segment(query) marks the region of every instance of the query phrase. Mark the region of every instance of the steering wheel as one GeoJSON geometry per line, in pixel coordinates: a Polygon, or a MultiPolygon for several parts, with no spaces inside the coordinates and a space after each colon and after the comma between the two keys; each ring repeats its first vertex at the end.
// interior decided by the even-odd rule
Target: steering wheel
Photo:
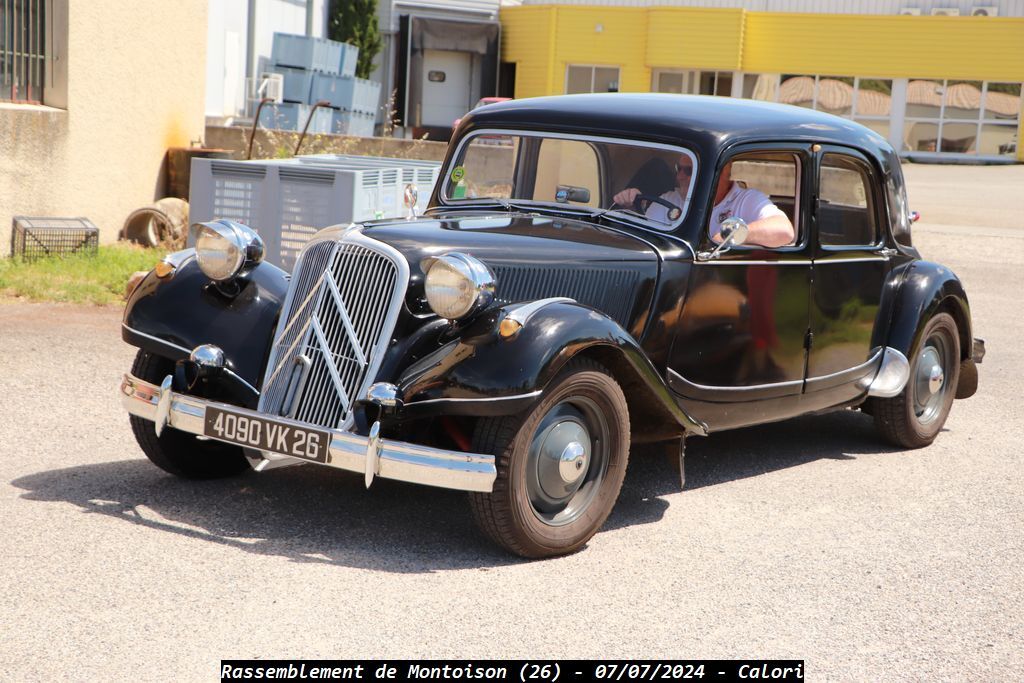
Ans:
{"type": "Polygon", "coordinates": [[[645,211],[643,202],[660,204],[666,208],[669,220],[676,220],[682,212],[681,208],[669,201],[659,196],[638,193],[633,200],[633,209],[639,213],[644,214],[645,211]]]}

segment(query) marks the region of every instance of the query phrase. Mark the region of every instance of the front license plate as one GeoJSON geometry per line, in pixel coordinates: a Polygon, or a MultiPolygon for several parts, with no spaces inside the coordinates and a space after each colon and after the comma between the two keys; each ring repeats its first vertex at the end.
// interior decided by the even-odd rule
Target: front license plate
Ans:
{"type": "Polygon", "coordinates": [[[325,431],[286,425],[270,419],[241,414],[207,406],[204,427],[204,434],[209,437],[238,444],[244,446],[322,463],[326,463],[331,434],[325,431]]]}

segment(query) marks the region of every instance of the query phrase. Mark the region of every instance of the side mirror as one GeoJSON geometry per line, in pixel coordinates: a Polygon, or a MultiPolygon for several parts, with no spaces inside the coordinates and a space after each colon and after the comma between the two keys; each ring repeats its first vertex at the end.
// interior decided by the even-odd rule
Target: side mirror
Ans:
{"type": "Polygon", "coordinates": [[[722,240],[711,252],[700,252],[697,257],[703,260],[712,260],[717,258],[723,253],[735,246],[742,245],[746,240],[749,233],[749,229],[747,223],[742,219],[738,217],[731,217],[722,222],[720,234],[722,240]]]}
{"type": "Polygon", "coordinates": [[[405,186],[403,196],[403,202],[408,211],[407,220],[412,220],[416,218],[415,208],[418,200],[418,187],[414,184],[410,183],[405,186]]]}

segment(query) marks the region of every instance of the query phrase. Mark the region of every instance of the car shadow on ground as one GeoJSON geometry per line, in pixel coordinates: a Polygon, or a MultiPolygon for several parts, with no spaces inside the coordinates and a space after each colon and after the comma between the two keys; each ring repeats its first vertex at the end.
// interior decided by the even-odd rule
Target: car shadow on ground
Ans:
{"type": "MultiPolygon", "coordinates": [[[[401,573],[414,573],[511,565],[525,562],[496,548],[475,528],[464,493],[379,480],[367,491],[360,475],[310,466],[288,468],[216,481],[184,481],[165,474],[141,458],[39,472],[13,481],[27,500],[70,503],[85,511],[258,554],[286,557],[295,562],[332,564],[401,573]]],[[[748,478],[822,459],[845,460],[864,454],[890,451],[875,434],[869,417],[847,411],[730,432],[687,442],[687,490],[748,478]]],[[[634,455],[618,502],[604,528],[614,529],[659,521],[670,504],[666,496],[679,493],[678,468],[668,456],[645,453],[634,455]]]]}

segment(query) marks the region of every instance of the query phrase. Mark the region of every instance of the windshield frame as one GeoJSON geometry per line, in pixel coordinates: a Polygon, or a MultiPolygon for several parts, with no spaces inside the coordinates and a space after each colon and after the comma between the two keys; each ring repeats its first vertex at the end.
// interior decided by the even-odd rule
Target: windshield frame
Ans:
{"type": "MultiPolygon", "coordinates": [[[[585,135],[556,131],[544,131],[498,128],[481,128],[469,132],[461,138],[439,178],[437,197],[442,207],[449,208],[468,208],[486,206],[510,206],[521,210],[534,208],[563,213],[580,213],[592,216],[600,215],[643,227],[659,234],[673,234],[687,219],[693,210],[695,188],[700,168],[697,155],[692,149],[679,145],[596,135],[585,135]],[[451,198],[448,193],[452,173],[465,152],[465,147],[477,137],[486,135],[499,136],[513,136],[546,139],[570,140],[656,149],[688,156],[693,168],[687,193],[688,203],[678,220],[668,224],[629,211],[564,203],[508,197],[451,198]]],[[[605,172],[603,159],[598,156],[602,174],[605,172]]]]}

